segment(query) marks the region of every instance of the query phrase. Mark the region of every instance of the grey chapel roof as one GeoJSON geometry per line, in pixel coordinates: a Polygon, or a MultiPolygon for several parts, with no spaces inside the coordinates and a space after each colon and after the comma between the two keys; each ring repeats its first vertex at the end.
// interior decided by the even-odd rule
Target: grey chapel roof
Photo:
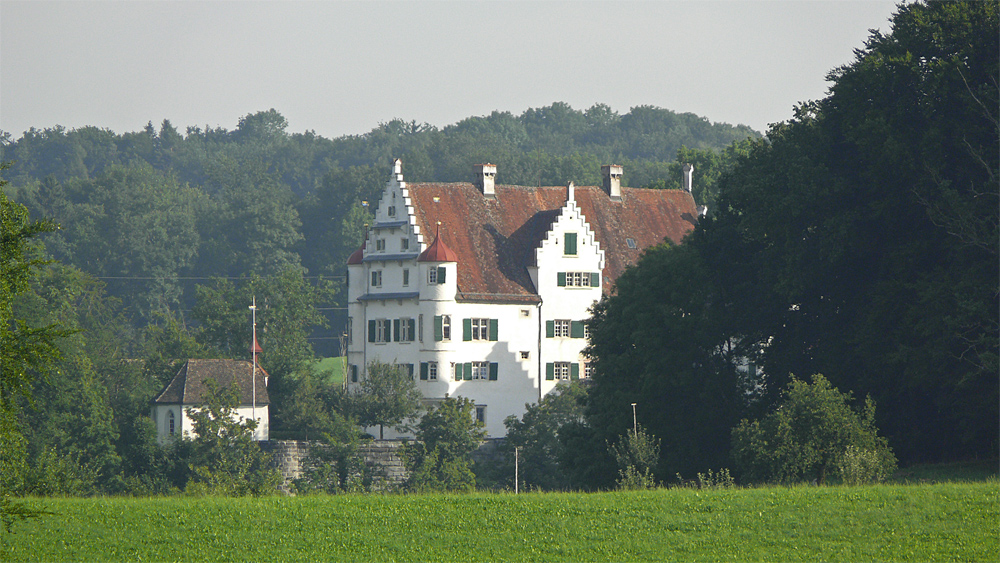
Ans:
{"type": "MultiPolygon", "coordinates": [[[[219,387],[228,388],[235,382],[239,389],[240,405],[252,405],[253,374],[251,362],[243,360],[215,359],[188,359],[165,389],[152,401],[158,404],[200,404],[207,389],[206,380],[213,379],[219,387]]],[[[268,376],[265,370],[258,365],[256,372],[256,404],[260,406],[270,404],[265,381],[268,376]]]]}

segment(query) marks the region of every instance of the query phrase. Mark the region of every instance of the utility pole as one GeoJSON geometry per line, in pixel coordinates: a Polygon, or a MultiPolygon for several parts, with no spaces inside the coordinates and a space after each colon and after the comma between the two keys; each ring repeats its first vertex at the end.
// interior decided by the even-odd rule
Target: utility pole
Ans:
{"type": "Polygon", "coordinates": [[[631,404],[633,412],[633,418],[634,436],[638,437],[637,436],[637,426],[636,411],[636,407],[637,403],[633,402],[631,404]]]}
{"type": "Polygon", "coordinates": [[[519,494],[519,451],[520,447],[515,445],[515,494],[519,494]]]}
{"type": "Polygon", "coordinates": [[[252,362],[252,417],[255,423],[257,422],[256,411],[256,352],[257,348],[256,333],[256,323],[255,316],[256,312],[255,295],[252,299],[252,304],[249,308],[252,313],[252,342],[251,346],[252,362]]]}

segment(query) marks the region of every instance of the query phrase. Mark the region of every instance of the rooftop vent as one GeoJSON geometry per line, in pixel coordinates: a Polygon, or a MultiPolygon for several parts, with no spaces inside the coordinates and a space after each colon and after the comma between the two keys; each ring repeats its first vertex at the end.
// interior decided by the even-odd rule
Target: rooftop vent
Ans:
{"type": "Polygon", "coordinates": [[[693,172],[694,168],[693,164],[685,163],[683,166],[683,189],[690,193],[692,190],[692,184],[693,172]]]}

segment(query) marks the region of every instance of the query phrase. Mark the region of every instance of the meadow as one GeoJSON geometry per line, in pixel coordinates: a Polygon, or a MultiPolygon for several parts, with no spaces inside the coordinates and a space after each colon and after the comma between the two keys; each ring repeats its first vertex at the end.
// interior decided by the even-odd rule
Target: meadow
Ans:
{"type": "Polygon", "coordinates": [[[993,479],[987,482],[886,485],[866,487],[777,487],[719,490],[667,489],[634,492],[437,495],[350,495],[317,497],[221,498],[210,497],[29,499],[30,505],[53,513],[15,526],[14,533],[1,532],[3,561],[345,560],[352,561],[701,561],[880,560],[907,561],[998,560],[1000,549],[1000,483],[993,479]]]}

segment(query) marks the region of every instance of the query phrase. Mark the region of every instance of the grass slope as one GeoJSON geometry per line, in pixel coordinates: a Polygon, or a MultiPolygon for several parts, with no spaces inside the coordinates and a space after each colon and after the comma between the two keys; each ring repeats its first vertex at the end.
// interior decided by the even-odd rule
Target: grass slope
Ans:
{"type": "Polygon", "coordinates": [[[987,483],[960,483],[866,487],[784,488],[702,491],[682,489],[594,494],[381,495],[250,499],[198,498],[157,498],[33,499],[30,504],[56,514],[16,525],[14,534],[3,534],[2,559],[8,561],[184,560],[517,561],[677,561],[720,560],[781,561],[798,560],[863,561],[997,560],[1000,555],[1000,487],[995,480],[987,483]]]}

